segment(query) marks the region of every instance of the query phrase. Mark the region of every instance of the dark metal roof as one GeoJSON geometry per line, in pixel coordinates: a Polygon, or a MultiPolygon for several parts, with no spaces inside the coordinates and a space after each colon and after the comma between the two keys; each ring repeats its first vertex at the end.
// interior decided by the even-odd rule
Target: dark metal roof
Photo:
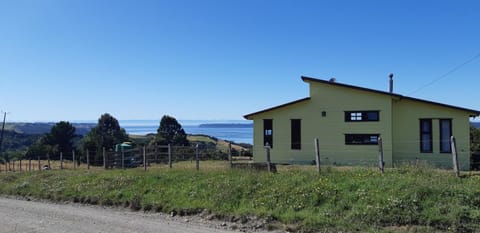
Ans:
{"type": "MultiPolygon", "coordinates": [[[[401,99],[406,99],[425,103],[455,109],[467,112],[469,112],[472,117],[480,115],[480,111],[466,108],[459,107],[431,101],[410,97],[388,92],[382,91],[361,87],[345,84],[329,81],[313,78],[305,76],[301,76],[301,79],[305,82],[315,82],[338,86],[359,90],[380,94],[389,96],[401,99]]],[[[245,119],[249,119],[253,116],[262,113],[294,104],[305,101],[310,99],[310,97],[305,98],[301,99],[295,101],[284,104],[263,110],[249,114],[244,116],[245,119]]]]}
{"type": "Polygon", "coordinates": [[[290,102],[280,105],[270,108],[266,109],[256,112],[242,116],[246,119],[250,119],[250,117],[258,114],[270,111],[276,109],[284,107],[295,104],[301,102],[305,101],[310,100],[310,97],[307,97],[305,98],[290,102]]]}

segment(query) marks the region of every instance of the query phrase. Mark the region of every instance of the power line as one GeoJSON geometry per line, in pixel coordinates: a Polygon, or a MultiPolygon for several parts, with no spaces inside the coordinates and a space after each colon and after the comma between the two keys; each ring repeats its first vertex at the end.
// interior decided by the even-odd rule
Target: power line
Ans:
{"type": "Polygon", "coordinates": [[[459,65],[455,67],[449,71],[435,79],[428,83],[409,93],[408,95],[414,94],[415,93],[429,86],[430,86],[444,78],[460,69],[464,66],[470,63],[479,58],[480,58],[480,53],[478,53],[478,54],[459,65]]]}

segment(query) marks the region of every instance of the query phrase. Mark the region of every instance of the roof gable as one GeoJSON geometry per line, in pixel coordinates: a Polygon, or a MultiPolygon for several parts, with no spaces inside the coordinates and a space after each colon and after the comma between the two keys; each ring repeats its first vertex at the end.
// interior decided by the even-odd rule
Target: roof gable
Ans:
{"type": "MultiPolygon", "coordinates": [[[[415,98],[393,93],[377,90],[356,86],[334,82],[335,81],[328,81],[309,77],[305,76],[301,76],[301,79],[305,82],[310,83],[314,82],[315,83],[319,83],[342,87],[374,93],[396,98],[401,99],[406,99],[418,102],[449,108],[466,112],[468,112],[472,117],[480,115],[480,111],[451,105],[436,102],[415,98]]],[[[270,108],[266,109],[260,111],[245,115],[244,118],[247,119],[251,119],[255,115],[277,109],[308,100],[311,98],[309,97],[291,102],[270,108]]]]}
{"type": "Polygon", "coordinates": [[[266,109],[260,111],[245,115],[244,116],[245,119],[250,119],[255,115],[257,115],[266,112],[281,108],[295,104],[309,100],[310,100],[310,97],[307,97],[305,98],[290,102],[280,105],[266,109]]]}
{"type": "Polygon", "coordinates": [[[374,93],[380,94],[397,98],[402,99],[408,99],[414,101],[445,107],[454,109],[462,111],[469,112],[472,116],[476,116],[480,115],[480,111],[461,107],[446,104],[415,98],[393,93],[377,90],[361,87],[345,84],[334,82],[318,79],[313,78],[305,76],[301,76],[302,80],[309,83],[314,82],[343,87],[374,93]]]}

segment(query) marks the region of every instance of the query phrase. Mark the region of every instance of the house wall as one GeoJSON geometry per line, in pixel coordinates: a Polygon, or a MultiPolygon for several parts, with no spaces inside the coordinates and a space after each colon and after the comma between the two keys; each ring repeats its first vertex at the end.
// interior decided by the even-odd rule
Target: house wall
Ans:
{"type": "Polygon", "coordinates": [[[465,170],[469,169],[470,146],[469,123],[469,113],[459,110],[436,105],[429,104],[408,99],[398,99],[392,101],[393,107],[393,159],[395,164],[410,163],[417,160],[426,161],[430,164],[440,167],[452,167],[452,157],[451,153],[440,153],[440,140],[439,119],[452,119],[452,133],[456,138],[459,161],[461,169],[465,170]],[[433,149],[433,153],[420,153],[420,119],[425,118],[432,119],[432,129],[433,149]]]}
{"type": "Polygon", "coordinates": [[[311,82],[310,87],[310,95],[311,99],[287,106],[262,113],[253,116],[254,122],[254,160],[258,162],[266,160],[266,153],[263,143],[263,119],[273,119],[273,147],[271,151],[272,162],[279,163],[311,163],[315,158],[314,138],[319,138],[321,161],[324,164],[349,165],[376,165],[378,160],[378,145],[345,145],[345,134],[351,133],[364,134],[380,134],[383,140],[384,158],[387,166],[392,166],[392,131],[391,98],[385,95],[349,88],[321,83],[311,82]],[[380,118],[379,122],[345,122],[344,115],[346,111],[366,111],[368,110],[380,110],[380,118]],[[291,150],[291,132],[290,119],[301,119],[301,150],[291,150]],[[324,110],[327,116],[321,115],[324,110]]]}

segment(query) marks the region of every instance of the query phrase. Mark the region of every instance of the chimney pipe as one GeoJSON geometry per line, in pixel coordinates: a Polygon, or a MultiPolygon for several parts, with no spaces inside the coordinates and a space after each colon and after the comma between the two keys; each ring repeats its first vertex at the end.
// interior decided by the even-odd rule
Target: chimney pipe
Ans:
{"type": "Polygon", "coordinates": [[[390,73],[389,76],[390,80],[389,81],[389,92],[392,93],[393,93],[393,73],[390,73]]]}

